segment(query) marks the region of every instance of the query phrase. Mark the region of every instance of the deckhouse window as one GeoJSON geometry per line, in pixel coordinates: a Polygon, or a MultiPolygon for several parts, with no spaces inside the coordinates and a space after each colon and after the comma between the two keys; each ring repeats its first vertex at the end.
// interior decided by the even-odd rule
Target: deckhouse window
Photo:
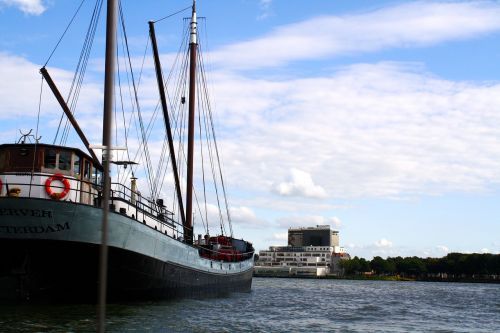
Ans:
{"type": "Polygon", "coordinates": [[[94,169],[93,182],[93,183],[97,184],[101,184],[102,178],[102,171],[96,168],[92,168],[94,169]]]}
{"type": "Polygon", "coordinates": [[[87,160],[85,160],[84,163],[84,178],[88,179],[90,178],[91,170],[91,165],[89,161],[87,160]]]}
{"type": "Polygon", "coordinates": [[[73,171],[75,175],[80,175],[80,169],[81,171],[80,162],[80,157],[78,155],[74,155],[73,164],[73,171]]]}
{"type": "Polygon", "coordinates": [[[8,157],[9,157],[8,152],[9,151],[3,150],[1,151],[0,152],[0,170],[6,169],[9,164],[8,157]]]}
{"type": "Polygon", "coordinates": [[[47,168],[55,169],[56,168],[56,164],[57,156],[56,150],[52,149],[45,150],[44,166],[47,168]]]}
{"type": "Polygon", "coordinates": [[[61,170],[70,170],[71,168],[71,159],[72,153],[68,151],[63,151],[59,152],[59,163],[58,168],[61,170]]]}

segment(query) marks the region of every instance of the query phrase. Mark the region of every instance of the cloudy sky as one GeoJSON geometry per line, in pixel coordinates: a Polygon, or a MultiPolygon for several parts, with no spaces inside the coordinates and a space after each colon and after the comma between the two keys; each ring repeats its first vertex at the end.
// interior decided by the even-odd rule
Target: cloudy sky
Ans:
{"type": "MultiPolygon", "coordinates": [[[[500,233],[500,4],[488,1],[404,1],[198,0],[198,12],[204,19],[209,73],[235,233],[253,241],[257,249],[285,243],[288,227],[328,224],[340,231],[341,244],[352,254],[365,257],[402,255],[441,256],[451,251],[500,253],[500,233]]],[[[80,2],[56,0],[0,0],[0,142],[11,142],[19,138],[19,131],[36,127],[41,78],[37,71],[46,61],[80,2]]],[[[134,65],[140,66],[147,39],[147,21],[165,16],[190,5],[189,1],[123,0],[134,65]]],[[[103,32],[100,26],[80,100],[77,118],[94,143],[99,140],[100,113],[102,109],[102,58],[103,32]]],[[[87,0],[74,24],[48,64],[49,69],[63,90],[68,89],[79,54],[93,1],[87,0]]],[[[165,63],[173,58],[178,47],[172,26],[182,23],[182,14],[156,26],[165,63]]],[[[51,143],[60,112],[48,90],[44,88],[41,136],[51,143]]],[[[151,99],[143,108],[154,107],[156,99],[151,60],[145,63],[144,93],[151,99]]]]}

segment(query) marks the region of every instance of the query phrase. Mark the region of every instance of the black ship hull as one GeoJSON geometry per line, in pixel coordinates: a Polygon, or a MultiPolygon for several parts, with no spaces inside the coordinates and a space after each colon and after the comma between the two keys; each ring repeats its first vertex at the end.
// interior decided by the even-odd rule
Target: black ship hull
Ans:
{"type": "MultiPolygon", "coordinates": [[[[71,302],[94,302],[97,298],[102,209],[86,205],[60,201],[24,198],[4,198],[0,199],[0,300],[41,300],[71,302]]],[[[233,292],[248,292],[251,288],[253,265],[253,257],[236,263],[211,260],[200,256],[199,249],[167,235],[154,228],[122,214],[110,213],[109,219],[108,276],[107,289],[109,302],[124,301],[170,299],[185,297],[196,298],[217,296],[233,292]]]]}
{"type": "MultiPolygon", "coordinates": [[[[0,282],[0,299],[5,300],[32,301],[36,300],[61,302],[96,302],[98,286],[98,263],[99,245],[61,241],[35,240],[17,240],[1,239],[0,244],[1,261],[0,282]]],[[[215,274],[196,270],[117,248],[109,247],[108,298],[109,302],[192,298],[215,297],[234,292],[249,292],[251,288],[252,269],[238,274],[215,274]]]]}

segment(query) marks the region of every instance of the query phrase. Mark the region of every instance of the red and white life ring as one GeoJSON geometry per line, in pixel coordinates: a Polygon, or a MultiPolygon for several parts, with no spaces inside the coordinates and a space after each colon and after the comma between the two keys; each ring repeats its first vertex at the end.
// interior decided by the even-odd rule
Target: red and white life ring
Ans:
{"type": "Polygon", "coordinates": [[[53,199],[57,200],[62,199],[68,195],[70,188],[70,184],[68,180],[61,174],[54,174],[54,175],[46,180],[45,185],[45,189],[47,194],[53,199]],[[62,192],[54,192],[51,187],[53,181],[59,181],[63,184],[64,188],[62,192]]]}

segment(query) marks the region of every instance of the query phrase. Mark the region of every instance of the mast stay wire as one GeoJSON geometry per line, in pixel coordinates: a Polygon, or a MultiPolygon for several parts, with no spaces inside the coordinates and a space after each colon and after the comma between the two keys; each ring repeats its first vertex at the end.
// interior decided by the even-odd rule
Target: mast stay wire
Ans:
{"type": "MultiPolygon", "coordinates": [[[[143,61],[142,60],[141,70],[139,74],[138,85],[139,86],[141,82],[142,74],[147,51],[149,44],[149,37],[147,40],[146,48],[144,52],[143,61]]],[[[164,20],[175,15],[192,8],[193,7],[189,6],[174,13],[170,15],[164,17],[153,22],[159,22],[164,20]]],[[[131,121],[132,119],[132,114],[130,120],[131,121]]],[[[156,111],[158,109],[155,109],[155,113],[156,111]]],[[[158,104],[157,107],[155,108],[158,108],[158,104]]],[[[121,2],[120,5],[121,7],[121,2]]],[[[140,151],[140,146],[139,149],[140,151]]]]}
{"type": "Polygon", "coordinates": [[[42,100],[43,92],[43,88],[44,78],[42,74],[40,89],[39,100],[38,105],[37,120],[35,134],[35,146],[34,150],[32,166],[31,171],[30,182],[29,193],[29,197],[31,197],[31,192],[34,173],[37,153],[38,141],[38,134],[40,119],[42,100]]]}
{"type": "MultiPolygon", "coordinates": [[[[143,126],[141,123],[141,127],[142,139],[141,146],[147,147],[147,140],[151,134],[150,129],[152,130],[152,126],[150,127],[156,118],[158,109],[156,108],[151,121],[148,125],[148,129],[147,127],[145,136],[143,126]],[[146,137],[146,140],[143,139],[146,137]]],[[[158,182],[156,181],[150,181],[152,191],[151,196],[155,197],[159,195],[158,182]]],[[[149,44],[149,38],[144,55],[139,78],[139,83],[142,76],[143,67],[144,67],[145,56],[147,52],[147,48],[149,44]]],[[[148,178],[151,179],[152,175],[152,165],[147,162],[148,166],[148,178]]],[[[127,54],[130,63],[130,56],[127,39],[125,32],[125,42],[127,45],[127,54]]],[[[132,78],[132,81],[134,85],[134,95],[138,94],[137,93],[137,89],[135,87],[135,80],[132,78]]],[[[123,12],[121,8],[121,3],[120,6],[120,14],[123,18],[123,12]]],[[[172,16],[185,10],[185,9],[177,12],[167,17],[172,16]]],[[[148,152],[146,152],[146,160],[150,161],[150,158],[148,158],[148,152]]],[[[165,150],[162,149],[162,156],[165,155],[164,152],[165,150]]],[[[138,108],[139,110],[138,100],[136,102],[138,108]]],[[[157,172],[157,176],[161,173],[157,172]]],[[[123,27],[124,32],[126,27],[123,27]]],[[[133,75],[132,70],[131,70],[132,77],[133,75]]],[[[141,151],[141,157],[142,155],[142,148],[141,151]]],[[[124,21],[122,20],[122,26],[124,21]]],[[[164,19],[168,17],[162,18],[164,19]]],[[[136,96],[136,100],[137,100],[137,96],[136,96]]],[[[131,63],[130,66],[131,69],[131,63]]],[[[157,177],[154,178],[157,179],[157,177]]],[[[190,8],[192,7],[187,7],[190,8]]]]}
{"type": "MultiPolygon", "coordinates": [[[[123,123],[124,136],[125,146],[127,148],[124,153],[129,157],[128,140],[128,133],[125,121],[125,114],[123,96],[121,78],[121,74],[120,61],[118,43],[117,44],[116,50],[117,68],[116,77],[117,79],[119,96],[120,106],[123,123]]],[[[115,125],[115,144],[117,147],[119,142],[118,139],[118,118],[116,112],[117,104],[115,100],[114,107],[115,115],[114,119],[116,124],[115,125]]],[[[117,174],[117,178],[120,179],[121,173],[121,168],[116,164],[117,174]]],[[[122,39],[124,37],[121,35],[122,39]]],[[[118,41],[118,35],[117,38],[118,41]]]]}
{"type": "Polygon", "coordinates": [[[128,39],[126,33],[124,18],[122,7],[120,2],[119,8],[119,12],[120,16],[121,26],[123,30],[125,45],[126,54],[128,62],[127,78],[128,76],[128,70],[130,70],[131,81],[133,89],[135,104],[140,127],[141,131],[141,136],[143,144],[143,148],[144,156],[146,160],[146,172],[149,183],[150,188],[153,190],[155,187],[152,177],[152,167],[151,158],[148,147],[147,142],[146,133],[144,129],[144,124],[139,102],[136,84],[131,61],[130,51],[128,43],[128,39]]]}
{"type": "MultiPolygon", "coordinates": [[[[217,164],[219,167],[220,176],[222,177],[222,172],[220,162],[220,157],[218,153],[217,145],[214,134],[213,122],[213,118],[211,112],[210,106],[210,102],[206,93],[206,100],[202,101],[198,100],[198,104],[206,104],[208,111],[206,111],[203,107],[199,108],[204,110],[204,127],[208,128],[204,131],[207,133],[206,138],[208,142],[209,155],[211,155],[210,161],[211,161],[212,176],[214,180],[214,183],[217,183],[217,178],[215,175],[215,165],[217,164]],[[215,163],[215,157],[213,156],[217,156],[217,163],[215,163]],[[213,144],[210,138],[213,137],[213,144]],[[210,120],[211,125],[207,124],[210,120]],[[215,148],[211,146],[215,144],[215,148]],[[215,149],[215,154],[213,152],[215,149]]],[[[181,135],[183,130],[185,126],[181,125],[185,123],[184,113],[179,109],[182,105],[179,98],[182,93],[182,85],[187,81],[178,80],[180,88],[177,89],[174,94],[174,99],[169,99],[172,109],[175,114],[174,118],[176,123],[175,130],[178,135],[179,139],[179,147],[178,154],[183,157],[186,158],[184,151],[181,147],[182,147],[184,142],[183,139],[184,135],[181,135]],[[175,110],[179,110],[176,113],[175,110]],[[175,106],[178,105],[179,107],[175,106]]],[[[139,107],[137,93],[137,89],[133,75],[130,56],[126,34],[124,31],[124,35],[121,39],[125,39],[125,43],[127,50],[126,52],[129,64],[130,70],[132,77],[132,83],[134,90],[135,104],[138,109],[138,114],[139,122],[141,126],[141,132],[142,138],[141,147],[143,144],[146,148],[148,139],[151,134],[152,128],[153,119],[149,123],[146,130],[144,130],[144,124],[141,117],[139,107]]],[[[159,195],[165,179],[165,175],[167,171],[168,167],[168,161],[171,159],[168,159],[164,168],[162,167],[166,160],[162,157],[159,170],[156,173],[155,180],[151,184],[158,184],[156,180],[161,179],[160,186],[155,188],[151,186],[154,196],[159,195]],[[163,168],[163,172],[159,171],[163,168]]],[[[201,74],[202,79],[198,85],[200,91],[205,91],[207,94],[206,79],[204,73],[201,74]]],[[[205,222],[208,222],[206,196],[206,193],[204,193],[205,208],[205,216],[201,215],[204,226],[205,226],[205,222]]],[[[230,225],[229,210],[228,212],[227,200],[225,191],[225,187],[221,178],[226,208],[228,215],[228,220],[230,225]]],[[[141,68],[141,73],[139,77],[139,81],[141,79],[144,66],[145,59],[145,55],[147,51],[148,44],[146,50],[144,54],[143,61],[141,68]]],[[[222,208],[219,200],[219,196],[217,193],[217,197],[219,209],[219,216],[222,212],[222,208]]],[[[195,195],[197,203],[201,213],[201,210],[199,201],[195,190],[195,195]]],[[[168,77],[168,79],[164,82],[170,82],[172,75],[172,71],[168,77]]],[[[123,97],[120,85],[120,98],[123,104],[123,97]]],[[[152,118],[155,118],[157,115],[158,105],[154,113],[152,118]]],[[[203,60],[201,57],[199,62],[202,64],[203,60]]],[[[128,174],[134,171],[130,170],[126,172],[128,174]]],[[[221,229],[224,234],[223,225],[221,225],[221,229]]],[[[208,223],[206,225],[206,229],[208,232],[208,223]]],[[[148,172],[150,179],[152,174],[148,172]]],[[[224,224],[222,217],[221,218],[221,223],[224,224]]],[[[218,193],[217,184],[216,187],[216,192],[218,193]]],[[[201,120],[200,122],[200,132],[201,130],[201,120]]],[[[127,69],[127,78],[129,73],[127,69]]],[[[141,153],[145,151],[140,149],[141,153]]],[[[202,156],[202,163],[204,163],[203,158],[202,156]]],[[[147,161],[149,156],[146,156],[147,161]]],[[[205,166],[202,166],[203,171],[205,166]]],[[[204,192],[207,190],[204,187],[204,192]]],[[[124,127],[126,127],[125,122],[124,123],[124,127]]],[[[146,163],[150,166],[152,164],[146,163]]],[[[123,111],[123,105],[122,106],[122,113],[123,111]]],[[[201,117],[200,113],[199,115],[200,119],[201,117]]],[[[161,156],[164,156],[163,152],[161,156]]],[[[121,83],[121,79],[119,78],[119,79],[121,83]]],[[[164,152],[164,149],[161,150],[164,152]]],[[[148,169],[151,171],[151,168],[148,169]]],[[[122,20],[122,24],[124,23],[122,20]]],[[[203,177],[205,176],[203,173],[203,177]]],[[[231,234],[232,236],[232,229],[231,234]]],[[[205,181],[204,184],[205,187],[205,181]]]]}
{"type": "MultiPolygon", "coordinates": [[[[167,84],[170,82],[179,62],[179,55],[184,54],[177,77],[178,77],[177,82],[174,86],[176,87],[172,98],[168,98],[170,105],[170,109],[172,113],[175,137],[178,138],[178,148],[177,152],[179,161],[186,163],[186,157],[184,149],[185,141],[185,131],[187,119],[181,109],[184,104],[180,98],[185,96],[187,87],[187,76],[183,74],[187,73],[189,66],[188,50],[189,46],[186,42],[190,33],[188,24],[185,24],[185,35],[182,39],[182,43],[168,77],[164,82],[166,82],[164,89],[168,95],[167,84]]],[[[207,233],[209,232],[209,227],[208,222],[202,212],[196,189],[193,188],[195,200],[200,214],[203,226],[207,233]]],[[[159,192],[166,178],[165,176],[168,169],[168,165],[163,168],[163,175],[160,177],[161,181],[159,192]]],[[[172,205],[175,208],[177,204],[176,193],[174,193],[172,205]]],[[[184,171],[181,167],[180,172],[184,171]]]]}
{"type": "MultiPolygon", "coordinates": [[[[230,230],[230,236],[233,237],[233,231],[232,224],[228,202],[227,198],[227,194],[226,187],[224,181],[221,159],[218,147],[215,131],[213,115],[212,110],[210,103],[207,81],[205,67],[205,62],[203,58],[203,52],[199,52],[200,61],[199,61],[201,69],[201,80],[205,94],[203,95],[206,96],[205,101],[208,114],[207,115],[207,120],[206,124],[210,124],[210,130],[207,130],[207,136],[209,132],[213,140],[219,173],[220,181],[222,189],[226,211],[228,221],[228,225],[230,230]]],[[[215,176],[214,177],[214,183],[216,183],[215,176]]],[[[205,30],[206,33],[206,27],[205,30]]]]}
{"type": "MultiPolygon", "coordinates": [[[[132,95],[133,95],[131,91],[130,86],[128,74],[128,70],[127,73],[127,79],[129,90],[129,96],[131,100],[132,111],[128,122],[128,128],[130,129],[132,125],[132,120],[135,120],[134,115],[135,117],[135,113],[134,110],[135,104],[132,95]]],[[[139,74],[137,86],[140,87],[142,77],[147,51],[149,47],[149,39],[147,39],[147,41],[143,56],[141,67],[139,74]]],[[[135,155],[133,161],[136,161],[137,159],[138,154],[142,147],[142,143],[138,136],[137,138],[140,143],[135,155]]],[[[130,174],[130,172],[127,172],[124,176],[126,179],[130,174]]],[[[139,157],[139,161],[143,160],[142,159],[142,152],[139,157]]],[[[158,103],[156,107],[154,113],[158,109],[159,103],[158,103]]],[[[125,51],[122,52],[125,54],[125,51]]],[[[122,43],[122,47],[123,49],[123,45],[122,43]]],[[[136,127],[137,129],[137,124],[136,127]]],[[[134,170],[129,170],[132,171],[134,170]]]]}
{"type": "Polygon", "coordinates": [[[176,15],[180,13],[189,9],[190,9],[194,8],[191,6],[189,6],[185,8],[178,11],[174,13],[159,19],[152,21],[155,23],[159,22],[176,15]]]}
{"type": "Polygon", "coordinates": [[[82,0],[80,4],[69,22],[65,29],[60,38],[53,49],[43,66],[44,67],[46,67],[48,63],[51,59],[56,50],[67,32],[72,24],[77,15],[81,8],[85,0],[82,0]]]}
{"type": "MultiPolygon", "coordinates": [[[[216,196],[220,223],[221,230],[222,234],[225,234],[224,229],[224,220],[222,214],[222,209],[219,197],[219,190],[217,184],[217,178],[215,174],[215,170],[212,145],[210,141],[207,120],[208,122],[208,118],[206,115],[206,111],[204,107],[199,107],[203,112],[204,116],[205,138],[207,143],[207,147],[209,158],[214,188],[216,196]]],[[[198,99],[198,105],[203,104],[205,99],[200,102],[201,96],[198,99]]],[[[201,79],[198,83],[198,88],[202,87],[201,79]]],[[[200,74],[203,78],[201,71],[201,65],[200,68],[200,74]]],[[[202,138],[199,139],[202,140],[202,138]]]]}
{"type": "MultiPolygon", "coordinates": [[[[85,75],[86,68],[93,42],[97,25],[99,18],[103,2],[102,0],[97,0],[95,4],[89,25],[87,31],[79,58],[68,94],[66,101],[67,104],[70,104],[69,107],[73,114],[79,95],[79,89],[81,88],[81,84],[85,75]],[[72,95],[73,93],[73,98],[71,103],[68,103],[72,95]],[[76,90],[74,89],[76,84],[76,90]]],[[[62,112],[59,122],[58,127],[52,144],[56,144],[62,122],[65,116],[62,112]]],[[[64,144],[64,132],[69,130],[69,121],[66,119],[63,132],[61,135],[60,144],[64,144]]]]}
{"type": "MultiPolygon", "coordinates": [[[[205,172],[204,161],[203,146],[204,145],[200,144],[200,150],[201,160],[202,172],[203,192],[203,198],[205,210],[205,218],[208,223],[208,218],[207,200],[206,191],[205,172]]],[[[202,135],[202,129],[201,122],[202,124],[201,116],[201,112],[198,112],[198,124],[199,132],[200,142],[203,140],[202,135]]],[[[207,225],[207,235],[208,233],[208,224],[207,225]]],[[[202,214],[201,210],[200,212],[200,216],[202,214]]]]}
{"type": "MultiPolygon", "coordinates": [[[[232,237],[235,235],[233,234],[232,221],[227,196],[226,186],[224,180],[225,178],[223,174],[223,160],[220,155],[216,138],[214,126],[213,114],[212,109],[210,106],[210,101],[211,100],[207,99],[208,107],[210,118],[210,122],[212,129],[213,136],[216,150],[217,159],[219,167],[219,173],[223,192],[228,222],[229,227],[230,231],[230,236],[232,237]]],[[[208,86],[206,76],[206,70],[203,70],[204,77],[203,81],[205,86],[205,90],[207,90],[206,96],[209,96],[208,91],[208,86]]],[[[205,39],[208,47],[208,36],[207,32],[206,21],[205,22],[205,26],[204,30],[206,38],[205,39]]],[[[204,53],[204,52],[200,55],[202,58],[201,64],[203,68],[205,66],[205,62],[203,59],[204,54],[209,54],[208,52],[204,53]]]]}
{"type": "MultiPolygon", "coordinates": [[[[179,117],[183,115],[181,108],[182,106],[181,99],[183,87],[185,88],[187,80],[183,75],[177,75],[177,79],[174,85],[176,88],[174,91],[173,98],[170,98],[167,87],[168,83],[173,79],[174,74],[174,70],[179,62],[180,55],[184,53],[182,50],[187,48],[186,38],[182,37],[182,42],[175,58],[168,76],[166,80],[164,79],[165,84],[164,89],[167,95],[173,120],[174,137],[178,137],[180,142],[182,137],[180,130],[183,124],[179,117]]],[[[157,195],[159,195],[164,184],[166,174],[168,167],[168,162],[163,169],[163,172],[160,171],[162,168],[162,164],[159,164],[159,173],[157,179],[160,183],[157,195]]],[[[185,66],[185,57],[180,67],[179,73],[182,73],[185,66]]],[[[178,148],[178,155],[180,152],[182,144],[178,148]]],[[[174,201],[177,194],[174,192],[174,201]]],[[[188,33],[187,29],[182,29],[187,33],[188,33]]],[[[168,157],[168,161],[170,161],[170,157],[168,153],[168,157]]],[[[179,155],[176,160],[180,160],[179,155]]]]}
{"type": "MultiPolygon", "coordinates": [[[[86,72],[91,50],[93,45],[95,35],[103,3],[103,1],[96,1],[96,4],[85,40],[81,55],[76,69],[71,88],[68,94],[67,101],[71,100],[69,107],[73,114],[76,112],[76,108],[86,72]],[[76,87],[75,84],[75,79],[76,81],[76,87]]],[[[70,120],[66,118],[64,129],[61,137],[60,144],[65,146],[71,127],[69,121],[70,120]]],[[[60,123],[64,116],[64,114],[61,115],[60,123]]]]}
{"type": "MultiPolygon", "coordinates": [[[[101,0],[96,2],[96,4],[85,40],[81,55],[76,69],[71,88],[68,94],[67,100],[69,101],[74,88],[74,91],[71,103],[69,107],[74,115],[86,72],[87,65],[90,58],[90,53],[92,48],[103,3],[103,1],[101,0]],[[78,79],[75,87],[75,80],[78,75],[78,79]]],[[[61,145],[65,145],[71,128],[68,118],[66,118],[63,134],[60,141],[61,145]]]]}

